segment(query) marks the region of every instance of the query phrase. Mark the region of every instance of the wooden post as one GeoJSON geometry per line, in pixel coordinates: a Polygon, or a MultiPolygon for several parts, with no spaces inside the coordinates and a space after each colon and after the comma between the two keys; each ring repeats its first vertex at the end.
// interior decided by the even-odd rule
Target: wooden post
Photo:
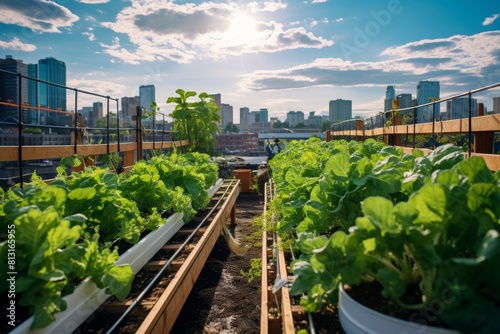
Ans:
{"type": "Polygon", "coordinates": [[[326,130],[326,142],[330,142],[332,140],[331,131],[332,130],[326,130]]]}
{"type": "Polygon", "coordinates": [[[491,154],[495,152],[493,152],[494,146],[494,132],[477,132],[475,133],[474,134],[474,153],[484,153],[491,154]]]}
{"type": "Polygon", "coordinates": [[[130,167],[134,165],[134,151],[124,151],[123,154],[123,167],[125,168],[130,167]]]}
{"type": "MultiPolygon", "coordinates": [[[[355,121],[356,123],[356,132],[359,131],[363,132],[363,120],[359,120],[359,119],[355,121]]],[[[360,136],[356,134],[356,141],[363,141],[363,136],[360,136]]]]}

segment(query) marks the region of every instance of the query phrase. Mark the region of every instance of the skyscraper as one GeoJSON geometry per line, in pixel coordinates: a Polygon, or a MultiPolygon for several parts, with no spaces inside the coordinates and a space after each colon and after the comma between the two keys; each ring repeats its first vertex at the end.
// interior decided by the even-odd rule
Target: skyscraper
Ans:
{"type": "MultiPolygon", "coordinates": [[[[446,102],[446,119],[454,119],[467,118],[469,114],[469,99],[466,97],[462,97],[460,98],[456,98],[446,102]]],[[[478,106],[477,99],[471,99],[471,116],[473,117],[477,116],[478,110],[478,106]]]]}
{"type": "Polygon", "coordinates": [[[145,108],[147,111],[151,110],[150,105],[151,107],[151,103],[156,101],[155,96],[155,86],[153,85],[141,85],[139,88],[140,106],[145,108]]]}
{"type": "Polygon", "coordinates": [[[137,107],[141,105],[141,101],[139,96],[134,96],[136,97],[122,97],[121,100],[121,104],[122,112],[121,117],[127,118],[128,119],[132,119],[132,116],[135,116],[137,113],[137,107]]]}
{"type": "Polygon", "coordinates": [[[248,124],[249,120],[248,120],[250,113],[250,111],[248,107],[241,107],[240,110],[240,125],[244,125],[248,124]]]}
{"type": "MultiPolygon", "coordinates": [[[[28,83],[27,79],[21,78],[21,95],[19,88],[19,79],[16,75],[12,75],[0,72],[0,100],[4,102],[8,101],[15,104],[28,102],[28,83]]],[[[22,60],[17,60],[8,54],[5,59],[0,59],[0,69],[14,73],[19,73],[26,76],[28,75],[28,65],[24,64],[22,60]]],[[[18,118],[18,108],[13,106],[0,105],[0,121],[11,115],[16,119],[18,118]]],[[[31,123],[30,118],[31,119],[30,115],[23,115],[23,122],[31,123]]]]}
{"type": "Polygon", "coordinates": [[[304,114],[302,111],[296,111],[298,112],[293,111],[289,111],[287,114],[286,120],[289,124],[291,126],[296,125],[299,123],[304,123],[305,119],[304,114]]]}
{"type": "MultiPolygon", "coordinates": [[[[155,86],[153,85],[141,85],[139,88],[140,106],[146,110],[147,111],[151,111],[151,106],[152,102],[156,102],[155,95],[155,86]]],[[[148,118],[143,118],[142,121],[143,125],[148,128],[151,128],[154,120],[154,116],[152,116],[148,118]]]]}
{"type": "Polygon", "coordinates": [[[219,110],[218,109],[218,114],[220,118],[220,121],[218,125],[220,129],[221,127],[222,129],[222,116],[223,118],[222,111],[221,98],[221,94],[219,93],[215,94],[210,94],[210,95],[213,100],[213,101],[217,106],[219,110]]]}
{"type": "MultiPolygon", "coordinates": [[[[37,78],[49,82],[64,86],[66,86],[66,67],[65,63],[52,57],[47,57],[47,58],[39,60],[38,65],[37,78]]],[[[43,83],[38,83],[38,104],[42,107],[49,107],[55,110],[59,109],[66,110],[66,89],[59,87],[43,83]]]]}
{"type": "MultiPolygon", "coordinates": [[[[417,86],[417,104],[420,105],[428,103],[435,99],[440,99],[440,83],[437,81],[420,81],[417,86]]],[[[417,108],[417,123],[429,122],[432,121],[433,109],[432,105],[424,107],[417,108]]],[[[440,104],[435,104],[435,116],[436,118],[440,116],[440,104]]]]}
{"type": "Polygon", "coordinates": [[[350,100],[336,99],[338,100],[331,100],[329,103],[329,122],[339,122],[345,120],[352,119],[352,101],[350,100]]]}
{"type": "Polygon", "coordinates": [[[224,128],[230,123],[234,123],[233,120],[233,106],[228,104],[221,104],[221,112],[222,116],[221,123],[221,127],[224,128]]]}
{"type": "MultiPolygon", "coordinates": [[[[66,90],[65,88],[41,82],[30,80],[28,84],[29,104],[54,110],[66,110],[66,90]]],[[[38,60],[38,64],[29,64],[28,68],[29,76],[48,82],[62,86],[66,86],[66,67],[65,63],[52,57],[38,60]]],[[[71,125],[71,120],[69,115],[37,110],[37,123],[42,124],[52,124],[63,125],[61,124],[71,125]]]]}
{"type": "Polygon", "coordinates": [[[266,108],[260,108],[259,114],[260,118],[260,122],[263,123],[268,123],[268,109],[266,108]]]}
{"type": "Polygon", "coordinates": [[[395,87],[393,86],[387,86],[386,90],[386,94],[384,106],[384,111],[387,111],[392,109],[392,102],[395,98],[396,96],[395,87]]]}
{"type": "Polygon", "coordinates": [[[103,103],[101,102],[94,102],[92,108],[91,112],[89,113],[88,122],[89,126],[92,127],[96,127],[97,125],[97,120],[103,117],[104,116],[103,109],[103,103]]]}
{"type": "Polygon", "coordinates": [[[493,113],[500,113],[500,97],[494,97],[493,100],[493,113]]]}

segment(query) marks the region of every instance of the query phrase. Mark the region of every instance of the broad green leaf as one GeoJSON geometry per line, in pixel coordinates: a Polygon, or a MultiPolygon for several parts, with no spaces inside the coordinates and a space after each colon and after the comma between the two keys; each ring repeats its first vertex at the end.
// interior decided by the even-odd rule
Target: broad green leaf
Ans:
{"type": "Polygon", "coordinates": [[[296,277],[292,285],[290,292],[293,295],[297,295],[303,292],[307,292],[316,284],[318,277],[316,273],[312,268],[309,262],[302,261],[294,262],[292,269],[293,272],[296,277]]]}
{"type": "Polygon", "coordinates": [[[483,158],[481,157],[474,157],[474,156],[470,158],[461,162],[454,167],[460,173],[467,177],[469,184],[484,182],[485,183],[493,183],[494,181],[493,174],[488,168],[483,158]]]}
{"type": "Polygon", "coordinates": [[[325,247],[328,242],[328,238],[325,236],[320,236],[316,237],[311,233],[300,233],[297,241],[297,245],[302,253],[307,254],[312,254],[315,252],[319,251],[325,247]]]}
{"type": "Polygon", "coordinates": [[[374,224],[379,227],[381,231],[381,235],[383,236],[387,233],[398,233],[400,230],[400,226],[396,222],[394,218],[393,211],[394,206],[393,206],[392,202],[382,197],[369,197],[363,201],[361,205],[363,212],[372,222],[374,224]]]}
{"type": "Polygon", "coordinates": [[[472,185],[469,189],[467,196],[467,204],[471,211],[475,211],[481,209],[482,207],[493,208],[492,196],[499,189],[495,185],[486,183],[477,183],[472,185]]]}
{"type": "Polygon", "coordinates": [[[102,280],[106,287],[107,285],[106,291],[108,294],[112,294],[116,296],[119,300],[124,300],[128,295],[131,289],[132,282],[134,277],[134,275],[131,265],[124,265],[114,266],[107,270],[102,280]]]}
{"type": "Polygon", "coordinates": [[[339,153],[332,156],[327,162],[325,166],[324,173],[332,172],[335,176],[346,179],[349,177],[350,168],[349,159],[349,155],[343,153],[339,153]]]}
{"type": "Polygon", "coordinates": [[[447,205],[446,193],[442,185],[432,184],[426,184],[416,193],[410,197],[408,203],[418,210],[419,214],[418,218],[418,222],[425,225],[441,225],[444,221],[446,214],[446,203],[447,205]]]}
{"type": "Polygon", "coordinates": [[[456,171],[452,170],[437,170],[439,171],[435,171],[432,175],[432,182],[435,183],[443,184],[449,188],[453,186],[456,186],[460,184],[460,177],[456,171]]]}
{"type": "Polygon", "coordinates": [[[426,156],[433,164],[433,170],[443,169],[443,170],[452,168],[455,165],[464,159],[463,152],[461,148],[457,146],[453,146],[452,144],[445,144],[447,145],[442,145],[438,147],[434,150],[428,153],[426,156]]]}
{"type": "Polygon", "coordinates": [[[97,190],[93,187],[89,187],[85,188],[78,188],[71,190],[68,194],[68,199],[73,200],[78,200],[80,201],[89,200],[96,196],[97,190]]]}

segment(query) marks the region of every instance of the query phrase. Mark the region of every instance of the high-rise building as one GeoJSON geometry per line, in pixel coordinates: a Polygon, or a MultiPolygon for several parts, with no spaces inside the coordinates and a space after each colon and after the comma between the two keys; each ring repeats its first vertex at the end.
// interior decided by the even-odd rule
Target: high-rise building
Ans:
{"type": "Polygon", "coordinates": [[[251,111],[249,117],[249,125],[256,123],[260,123],[260,112],[258,111],[251,111]]]}
{"type": "MultiPolygon", "coordinates": [[[[429,103],[436,99],[440,99],[440,83],[437,81],[420,81],[417,86],[417,104],[420,105],[429,103]]],[[[417,108],[417,123],[421,123],[428,122],[432,121],[433,111],[433,106],[429,104],[429,106],[417,108]]],[[[439,103],[435,105],[435,116],[436,118],[440,116],[440,105],[439,103]]]]}
{"type": "Polygon", "coordinates": [[[392,109],[392,102],[396,97],[395,87],[393,86],[387,86],[386,91],[386,95],[384,103],[384,111],[387,111],[392,109]]]}
{"type": "MultiPolygon", "coordinates": [[[[0,72],[0,101],[5,102],[10,102],[15,104],[28,102],[28,81],[22,77],[21,84],[18,76],[0,72]]],[[[22,60],[17,60],[8,54],[5,59],[0,59],[0,69],[14,73],[19,73],[26,76],[28,75],[28,65],[24,64],[22,60]]],[[[11,115],[16,119],[18,118],[18,108],[13,106],[7,106],[2,104],[0,107],[0,121],[11,115]]],[[[23,115],[23,122],[28,123],[32,123],[32,116],[28,113],[23,115]]]]}
{"type": "Polygon", "coordinates": [[[291,126],[295,125],[299,123],[304,123],[305,119],[304,117],[304,113],[301,111],[289,111],[287,114],[286,120],[289,124],[291,126]]]}
{"type": "Polygon", "coordinates": [[[221,128],[225,128],[229,123],[233,123],[233,106],[228,104],[221,104],[221,113],[222,117],[221,122],[221,128]]]}
{"type": "Polygon", "coordinates": [[[247,125],[249,121],[249,119],[250,111],[248,107],[244,107],[240,108],[240,125],[247,125]]]}
{"type": "Polygon", "coordinates": [[[350,100],[336,99],[338,100],[331,100],[329,103],[329,122],[339,122],[345,120],[352,119],[352,101],[350,100]]]}
{"type": "MultiPolygon", "coordinates": [[[[38,63],[31,67],[30,73],[36,73],[36,78],[48,82],[63,86],[66,86],[66,67],[65,63],[52,57],[48,57],[44,59],[40,59],[38,63]]],[[[37,101],[37,105],[44,108],[49,108],[55,110],[61,109],[66,111],[66,89],[61,87],[39,82],[36,84],[37,90],[35,94],[37,101]]]]}
{"type": "MultiPolygon", "coordinates": [[[[66,66],[64,62],[52,57],[47,57],[44,59],[40,59],[37,64],[29,64],[28,68],[29,76],[46,82],[41,82],[30,80],[28,84],[29,103],[32,105],[53,110],[66,110],[66,89],[60,86],[66,86],[66,66]],[[48,83],[57,84],[52,85],[48,83]]],[[[42,110],[37,110],[37,123],[41,124],[68,125],[72,124],[70,115],[42,110]]]]}
{"type": "MultiPolygon", "coordinates": [[[[456,98],[446,102],[446,119],[455,119],[468,118],[469,114],[469,99],[466,97],[462,97],[460,98],[456,98]]],[[[471,99],[471,116],[473,117],[477,116],[478,112],[478,106],[477,99],[471,99]]]]}
{"type": "Polygon", "coordinates": [[[268,123],[268,109],[266,108],[260,108],[259,114],[260,122],[261,123],[268,123]]]}
{"type": "Polygon", "coordinates": [[[97,125],[97,120],[103,117],[104,116],[103,111],[103,103],[101,102],[94,102],[92,108],[93,109],[89,112],[88,123],[90,127],[96,127],[97,125]]]}
{"type": "Polygon", "coordinates": [[[220,118],[219,124],[218,125],[220,129],[222,126],[222,111],[221,98],[221,94],[219,93],[215,93],[217,94],[210,94],[210,96],[213,100],[213,101],[217,106],[219,110],[218,109],[218,114],[220,118]]]}
{"type": "Polygon", "coordinates": [[[500,97],[494,97],[493,100],[493,113],[498,114],[496,113],[500,113],[500,97]]]}
{"type": "Polygon", "coordinates": [[[151,104],[156,101],[155,96],[155,86],[153,85],[141,85],[139,88],[140,106],[145,108],[148,112],[151,108],[151,104]]]}
{"type": "Polygon", "coordinates": [[[321,127],[322,120],[322,116],[320,115],[315,115],[315,111],[311,111],[308,118],[307,123],[309,127],[321,127]]]}
{"type": "Polygon", "coordinates": [[[141,106],[141,100],[139,96],[134,96],[136,97],[122,97],[121,100],[121,117],[126,118],[130,120],[132,119],[132,117],[137,115],[137,107],[141,106]]]}

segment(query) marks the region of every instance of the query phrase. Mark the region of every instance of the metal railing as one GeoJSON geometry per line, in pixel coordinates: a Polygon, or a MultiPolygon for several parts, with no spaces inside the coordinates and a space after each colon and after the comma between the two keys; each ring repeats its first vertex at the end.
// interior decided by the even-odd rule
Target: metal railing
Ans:
{"type": "Polygon", "coordinates": [[[373,131],[382,129],[382,135],[406,135],[407,142],[409,136],[413,136],[412,145],[414,149],[416,146],[416,136],[424,134],[431,135],[431,148],[435,148],[436,144],[436,125],[446,121],[460,120],[466,118],[468,126],[465,132],[462,128],[462,122],[455,132],[467,135],[467,150],[469,157],[472,153],[473,144],[473,137],[475,132],[500,131],[500,120],[495,117],[494,119],[497,126],[492,129],[473,128],[473,119],[480,117],[473,114],[473,95],[479,93],[500,87],[500,82],[466,92],[419,105],[403,108],[388,110],[366,118],[351,119],[332,124],[331,129],[333,138],[349,138],[364,139],[374,133],[380,135],[380,131],[373,131]],[[467,114],[463,117],[444,120],[436,115],[437,105],[463,97],[467,97],[467,114]],[[418,111],[427,107],[432,107],[432,114],[431,118],[425,122],[426,118],[418,115],[418,111]],[[427,123],[432,123],[429,130],[422,125],[427,123]],[[405,126],[403,132],[401,132],[401,125],[405,126]]]}
{"type": "MultiPolygon", "coordinates": [[[[62,149],[71,145],[73,155],[93,151],[84,148],[90,146],[106,146],[105,151],[98,149],[99,154],[122,153],[130,150],[130,145],[124,150],[124,144],[133,144],[135,160],[142,159],[143,150],[158,150],[171,148],[172,130],[167,128],[166,115],[156,111],[150,123],[153,128],[146,128],[142,126],[141,118],[143,107],[137,107],[136,114],[129,118],[120,115],[118,102],[117,98],[67,86],[0,69],[0,78],[12,81],[12,85],[16,86],[18,96],[0,96],[0,143],[5,140],[9,145],[0,145],[0,163],[17,161],[19,180],[23,180],[23,174],[26,178],[23,162],[30,160],[39,160],[40,154],[28,154],[26,148],[34,145],[43,147],[49,153],[49,147],[55,143],[60,148],[61,157],[68,155],[68,151],[62,149]],[[30,98],[28,89],[29,83],[33,83],[51,86],[65,90],[66,96],[74,97],[71,111],[55,108],[55,106],[39,105],[33,106],[27,102],[30,98]],[[97,117],[87,119],[92,122],[91,127],[79,117],[79,103],[83,99],[91,100],[89,98],[95,99],[104,114],[105,122],[97,122],[97,117]],[[60,141],[50,141],[50,145],[44,146],[44,139],[58,137],[60,141]],[[16,147],[15,157],[9,148],[16,147]],[[156,117],[161,117],[162,123],[158,124],[156,117]],[[123,127],[122,124],[129,124],[129,127],[123,127]],[[41,114],[45,115],[42,122],[41,114]]],[[[53,158],[54,154],[49,154],[48,158],[53,158]]]]}

